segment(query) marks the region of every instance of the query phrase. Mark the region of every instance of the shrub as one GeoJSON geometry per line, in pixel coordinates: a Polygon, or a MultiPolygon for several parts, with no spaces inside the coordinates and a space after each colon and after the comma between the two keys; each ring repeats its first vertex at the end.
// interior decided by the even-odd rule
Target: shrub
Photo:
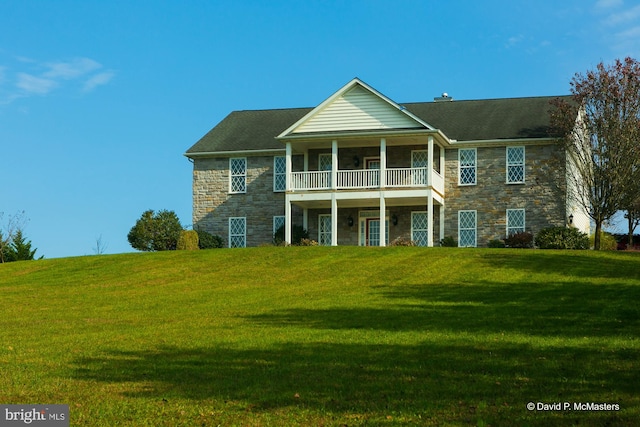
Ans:
{"type": "MultiPolygon", "coordinates": [[[[618,243],[616,239],[612,234],[602,231],[601,230],[600,239],[600,250],[617,250],[618,246],[618,243]]],[[[589,237],[589,243],[590,247],[594,247],[595,233],[589,237]]]]}
{"type": "Polygon", "coordinates": [[[302,246],[318,246],[318,242],[314,240],[306,238],[302,238],[300,241],[299,245],[302,246]]]}
{"type": "Polygon", "coordinates": [[[559,227],[550,227],[541,230],[535,237],[535,245],[542,249],[589,249],[589,237],[575,228],[559,227]]]}
{"type": "MultiPolygon", "coordinates": [[[[309,239],[309,235],[307,231],[302,226],[298,225],[292,225],[292,238],[291,245],[300,245],[302,239],[309,239]]],[[[285,226],[283,225],[278,228],[274,234],[273,239],[273,244],[277,246],[282,245],[285,241],[285,226]]]]}
{"type": "Polygon", "coordinates": [[[453,237],[451,236],[447,236],[441,240],[440,241],[440,246],[445,247],[457,247],[457,243],[453,237]]]}
{"type": "Polygon", "coordinates": [[[413,246],[417,246],[416,242],[410,239],[409,237],[405,236],[399,236],[391,242],[390,241],[390,246],[405,246],[409,247],[413,246]]]}
{"type": "Polygon", "coordinates": [[[504,248],[505,246],[505,244],[503,240],[494,239],[494,240],[489,241],[488,246],[490,248],[504,248]]]}
{"type": "Polygon", "coordinates": [[[528,232],[520,232],[512,234],[507,238],[504,241],[505,246],[509,248],[533,248],[533,234],[528,232]]]}
{"type": "Polygon", "coordinates": [[[196,229],[198,236],[198,245],[200,249],[205,249],[224,248],[224,239],[218,235],[214,235],[204,230],[196,229]]]}
{"type": "Polygon", "coordinates": [[[164,210],[155,213],[152,209],[144,212],[130,231],[127,236],[129,242],[134,249],[145,251],[154,251],[175,250],[180,233],[183,229],[175,212],[164,210]]]}
{"type": "Polygon", "coordinates": [[[199,240],[198,233],[194,230],[182,230],[177,242],[177,250],[199,250],[199,240]]]}

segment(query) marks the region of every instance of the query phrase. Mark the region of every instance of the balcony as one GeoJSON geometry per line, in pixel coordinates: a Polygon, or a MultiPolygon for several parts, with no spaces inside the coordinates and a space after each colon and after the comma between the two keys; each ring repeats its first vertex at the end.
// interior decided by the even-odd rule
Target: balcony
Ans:
{"type": "Polygon", "coordinates": [[[369,189],[379,189],[426,188],[430,187],[444,195],[444,180],[439,172],[426,168],[390,168],[385,170],[385,182],[382,186],[380,170],[376,169],[352,170],[338,170],[336,175],[337,179],[335,189],[332,183],[332,171],[318,171],[292,172],[290,176],[290,191],[303,191],[352,190],[369,189]]]}

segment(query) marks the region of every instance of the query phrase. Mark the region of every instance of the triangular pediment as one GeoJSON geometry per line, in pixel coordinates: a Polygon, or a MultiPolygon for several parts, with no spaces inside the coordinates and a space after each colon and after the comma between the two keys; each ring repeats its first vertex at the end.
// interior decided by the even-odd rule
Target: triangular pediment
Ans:
{"type": "Polygon", "coordinates": [[[278,137],[284,137],[298,134],[325,133],[348,131],[361,131],[407,129],[433,129],[428,125],[391,100],[356,78],[350,82],[302,118],[278,137]]]}

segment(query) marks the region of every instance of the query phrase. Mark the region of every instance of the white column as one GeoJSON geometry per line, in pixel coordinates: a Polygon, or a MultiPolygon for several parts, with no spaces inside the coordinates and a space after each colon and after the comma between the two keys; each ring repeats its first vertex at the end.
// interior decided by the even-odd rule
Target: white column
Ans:
{"type": "Polygon", "coordinates": [[[440,158],[440,174],[444,179],[445,173],[445,150],[443,146],[439,146],[440,158]]]}
{"type": "Polygon", "coordinates": [[[291,244],[292,240],[292,230],[291,205],[290,196],[291,184],[292,162],[292,150],[291,143],[287,141],[286,146],[286,181],[285,204],[285,240],[286,244],[291,244]]]}
{"type": "Polygon", "coordinates": [[[286,183],[285,188],[288,193],[291,189],[291,185],[292,163],[292,147],[290,142],[286,142],[286,183]]]}
{"type": "Polygon", "coordinates": [[[433,247],[433,225],[434,223],[433,218],[434,214],[433,209],[433,198],[432,189],[428,189],[427,212],[427,228],[428,232],[427,239],[427,247],[433,247]]]}
{"type": "Polygon", "coordinates": [[[285,240],[286,244],[290,245],[292,241],[292,228],[291,207],[290,194],[286,192],[285,197],[285,240]]]}
{"type": "Polygon", "coordinates": [[[304,151],[303,162],[303,169],[306,173],[309,169],[309,154],[308,150],[306,150],[304,151]]]}
{"type": "Polygon", "coordinates": [[[445,209],[444,202],[440,205],[439,212],[439,238],[440,240],[444,239],[445,218],[445,209]]]}
{"type": "Polygon", "coordinates": [[[384,192],[381,191],[380,198],[380,239],[379,246],[386,246],[386,232],[387,234],[386,225],[386,201],[384,196],[384,192]]]}
{"type": "Polygon", "coordinates": [[[433,176],[432,178],[433,171],[434,149],[434,139],[432,136],[428,136],[428,158],[427,181],[427,186],[432,186],[433,184],[433,176]]]}
{"type": "Polygon", "coordinates": [[[379,172],[380,176],[379,180],[381,189],[386,187],[386,139],[381,137],[380,144],[380,168],[379,172]]]}
{"type": "Polygon", "coordinates": [[[338,159],[338,145],[337,140],[332,140],[332,158],[331,181],[331,185],[333,190],[337,190],[337,181],[338,159]]]}
{"type": "Polygon", "coordinates": [[[332,193],[331,208],[331,246],[337,246],[337,234],[338,226],[337,228],[338,220],[338,212],[336,194],[335,192],[332,193]]]}

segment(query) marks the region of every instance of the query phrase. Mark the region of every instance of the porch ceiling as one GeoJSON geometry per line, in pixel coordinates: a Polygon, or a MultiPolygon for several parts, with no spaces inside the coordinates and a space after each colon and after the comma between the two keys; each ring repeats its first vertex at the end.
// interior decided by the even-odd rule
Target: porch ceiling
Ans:
{"type": "MultiPolygon", "coordinates": [[[[397,198],[385,198],[385,207],[399,207],[418,206],[426,208],[427,204],[427,198],[403,197],[399,197],[397,198]]],[[[337,200],[338,209],[349,208],[365,208],[378,207],[380,206],[380,202],[379,198],[373,198],[369,199],[345,199],[337,200]]],[[[303,208],[312,209],[331,209],[331,200],[307,200],[305,201],[292,201],[292,204],[303,208]]],[[[434,206],[439,206],[440,204],[434,197],[434,206]]]]}

